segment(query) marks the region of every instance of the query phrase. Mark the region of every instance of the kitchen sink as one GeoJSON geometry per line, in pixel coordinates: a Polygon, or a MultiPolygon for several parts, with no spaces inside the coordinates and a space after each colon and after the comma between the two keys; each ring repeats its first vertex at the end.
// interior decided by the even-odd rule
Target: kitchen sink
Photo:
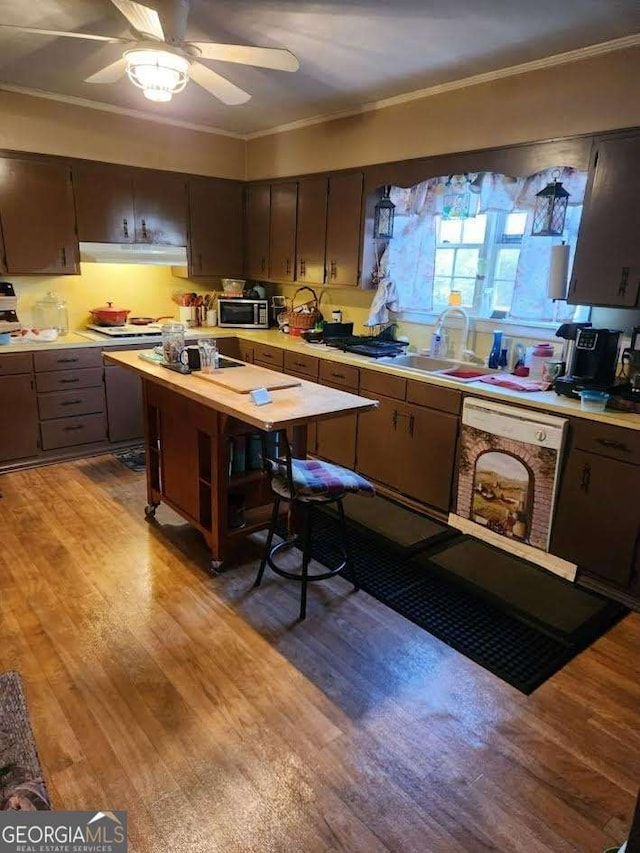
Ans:
{"type": "Polygon", "coordinates": [[[384,357],[376,360],[380,363],[419,370],[423,372],[433,372],[457,366],[461,363],[447,359],[443,359],[429,356],[413,354],[408,354],[392,357],[384,357]]]}
{"type": "Polygon", "coordinates": [[[380,358],[376,361],[380,363],[406,368],[420,372],[439,375],[455,381],[466,382],[474,381],[482,376],[499,372],[482,365],[470,362],[437,358],[425,355],[410,354],[401,356],[380,358]]]}

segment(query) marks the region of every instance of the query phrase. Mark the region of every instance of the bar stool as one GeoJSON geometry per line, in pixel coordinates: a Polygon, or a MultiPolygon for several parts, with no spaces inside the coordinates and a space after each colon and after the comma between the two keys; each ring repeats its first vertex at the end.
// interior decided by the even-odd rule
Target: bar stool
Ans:
{"type": "Polygon", "coordinates": [[[346,522],[342,500],[347,492],[374,497],[376,489],[367,480],[349,469],[316,459],[293,459],[286,434],[283,430],[279,434],[280,447],[285,450],[272,459],[265,451],[263,442],[263,459],[271,477],[271,488],[274,494],[273,512],[263,555],[255,582],[254,587],[260,586],[267,564],[276,575],[301,583],[300,620],[305,620],[308,583],[327,579],[350,569],[355,592],[359,589],[358,579],[351,559],[346,522]],[[323,572],[310,574],[308,570],[311,558],[314,514],[317,506],[336,505],[341,531],[341,542],[337,549],[340,562],[323,572]],[[278,522],[280,506],[283,500],[300,509],[303,515],[300,533],[273,546],[273,540],[278,522]],[[276,564],[274,559],[279,553],[301,544],[302,560],[300,571],[289,571],[276,564]]]}

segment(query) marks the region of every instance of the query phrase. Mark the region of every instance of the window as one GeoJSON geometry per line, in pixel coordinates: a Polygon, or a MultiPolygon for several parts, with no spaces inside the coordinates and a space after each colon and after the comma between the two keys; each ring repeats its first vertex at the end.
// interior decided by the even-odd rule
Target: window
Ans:
{"type": "Polygon", "coordinates": [[[451,291],[460,291],[463,306],[478,316],[489,317],[499,311],[506,317],[510,312],[522,242],[527,222],[527,212],[515,211],[511,213],[491,212],[462,220],[448,219],[438,215],[435,260],[435,271],[433,291],[433,310],[442,311],[449,303],[451,291]]]}
{"type": "Polygon", "coordinates": [[[524,177],[512,177],[495,173],[482,173],[434,178],[410,188],[392,187],[390,196],[396,207],[395,234],[378,257],[377,277],[382,284],[391,283],[388,299],[383,292],[376,300],[376,312],[384,299],[387,307],[404,315],[438,313],[457,300],[472,316],[528,322],[561,322],[571,320],[578,309],[562,300],[554,302],[548,297],[547,289],[551,267],[552,247],[564,240],[569,247],[571,266],[576,245],[587,173],[570,167],[558,167],[524,177]],[[562,182],[570,197],[563,237],[531,236],[537,193],[557,178],[562,182]],[[451,291],[460,292],[452,300],[451,291]],[[456,192],[462,203],[456,204],[456,192]]]}

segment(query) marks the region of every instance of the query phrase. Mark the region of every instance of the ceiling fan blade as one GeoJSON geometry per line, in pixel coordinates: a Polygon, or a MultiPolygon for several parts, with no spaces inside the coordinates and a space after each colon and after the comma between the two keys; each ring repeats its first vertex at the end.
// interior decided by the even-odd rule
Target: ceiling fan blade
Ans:
{"type": "Polygon", "coordinates": [[[10,29],[16,31],[27,33],[60,37],[65,37],[106,42],[126,42],[129,40],[116,37],[110,37],[92,34],[75,32],[51,30],[49,29],[26,27],[6,24],[0,24],[0,28],[5,29],[10,29]]]}
{"type": "Polygon", "coordinates": [[[158,13],[154,9],[133,0],[110,0],[127,19],[131,26],[137,31],[164,41],[164,33],[158,13]]]}
{"type": "Polygon", "coordinates": [[[91,83],[105,84],[118,82],[125,75],[127,62],[122,58],[103,68],[99,71],[84,80],[84,82],[91,83]]]}
{"type": "Polygon", "coordinates": [[[227,105],[238,105],[247,102],[252,96],[220,75],[198,62],[194,62],[191,66],[189,74],[191,79],[223,103],[227,105]]]}
{"type": "Polygon", "coordinates": [[[299,61],[289,50],[224,44],[209,42],[193,42],[194,46],[201,51],[202,58],[249,65],[284,71],[293,72],[299,70],[299,61]]]}

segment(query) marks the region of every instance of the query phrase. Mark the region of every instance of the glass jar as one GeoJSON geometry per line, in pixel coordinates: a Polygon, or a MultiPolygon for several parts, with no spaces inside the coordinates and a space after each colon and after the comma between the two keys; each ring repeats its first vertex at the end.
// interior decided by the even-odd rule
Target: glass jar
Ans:
{"type": "Polygon", "coordinates": [[[33,306],[32,316],[33,326],[39,329],[56,329],[59,335],[67,335],[69,327],[67,306],[65,300],[53,291],[50,291],[47,296],[35,302],[33,306]]]}
{"type": "Polygon", "coordinates": [[[181,364],[181,355],[185,347],[185,328],[183,324],[173,322],[171,323],[163,324],[161,328],[163,359],[166,364],[181,364]]]}

